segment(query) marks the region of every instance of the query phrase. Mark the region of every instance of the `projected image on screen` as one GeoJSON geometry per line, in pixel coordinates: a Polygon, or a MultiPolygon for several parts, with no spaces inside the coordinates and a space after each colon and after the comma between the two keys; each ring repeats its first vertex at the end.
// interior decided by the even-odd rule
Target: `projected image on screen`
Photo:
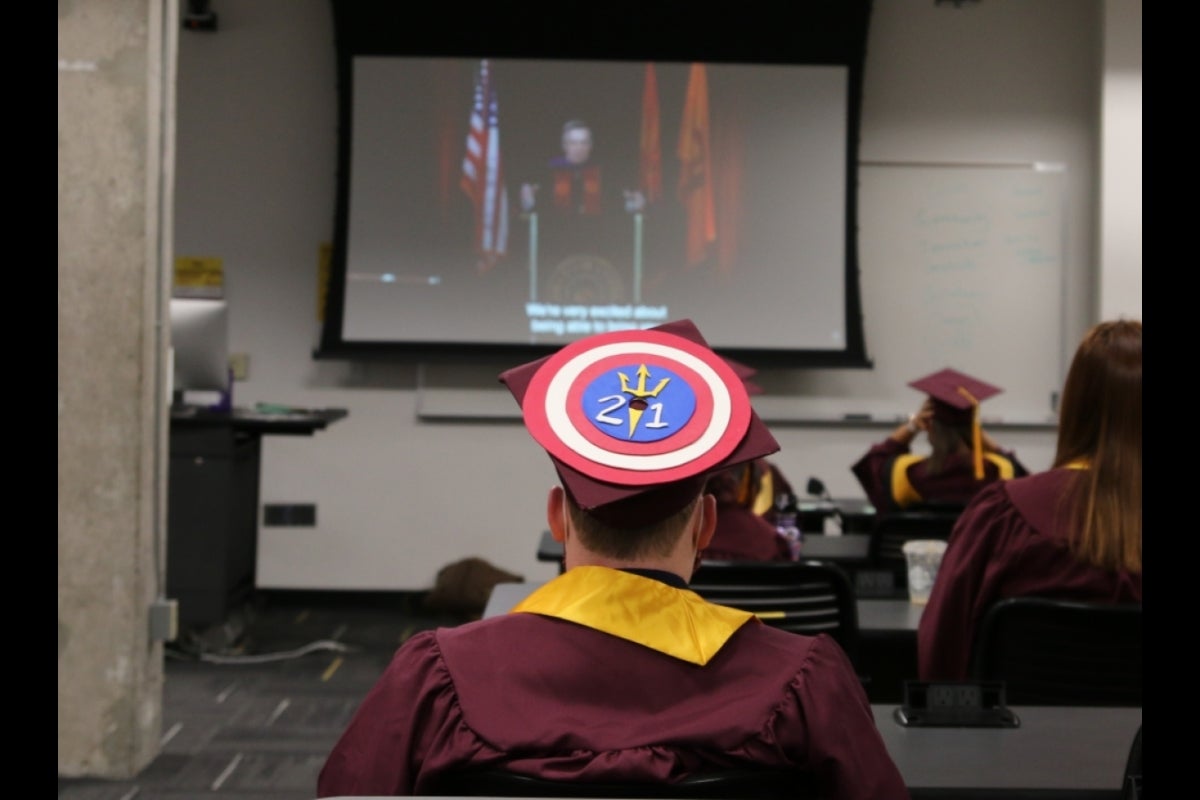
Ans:
{"type": "Polygon", "coordinates": [[[736,349],[845,350],[849,70],[846,66],[379,56],[359,56],[352,59],[352,96],[341,331],[345,343],[421,343],[559,344],[596,332],[653,326],[672,319],[692,318],[715,346],[736,349]]]}

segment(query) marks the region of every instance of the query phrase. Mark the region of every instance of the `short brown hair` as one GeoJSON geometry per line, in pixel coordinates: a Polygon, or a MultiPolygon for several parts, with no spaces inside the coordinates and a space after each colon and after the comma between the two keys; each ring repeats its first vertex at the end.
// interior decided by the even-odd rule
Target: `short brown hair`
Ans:
{"type": "Polygon", "coordinates": [[[603,521],[579,508],[568,493],[564,493],[565,502],[572,522],[583,544],[590,550],[605,557],[624,560],[630,560],[648,557],[664,557],[672,552],[686,528],[686,524],[702,494],[697,495],[679,510],[659,521],[640,527],[619,527],[603,521]]]}

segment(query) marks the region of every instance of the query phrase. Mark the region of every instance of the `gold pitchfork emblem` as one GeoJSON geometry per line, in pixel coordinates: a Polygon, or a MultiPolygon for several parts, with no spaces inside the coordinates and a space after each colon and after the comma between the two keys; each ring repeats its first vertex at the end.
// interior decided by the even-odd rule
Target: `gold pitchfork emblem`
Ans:
{"type": "Polygon", "coordinates": [[[629,429],[629,438],[633,437],[638,422],[644,411],[644,400],[648,397],[656,397],[670,381],[670,378],[664,378],[660,380],[653,390],[646,390],[646,383],[651,373],[644,363],[637,369],[638,383],[636,388],[630,387],[628,376],[618,371],[621,384],[621,391],[626,394],[632,395],[635,400],[643,400],[642,407],[635,407],[632,402],[630,406],[629,429]]]}

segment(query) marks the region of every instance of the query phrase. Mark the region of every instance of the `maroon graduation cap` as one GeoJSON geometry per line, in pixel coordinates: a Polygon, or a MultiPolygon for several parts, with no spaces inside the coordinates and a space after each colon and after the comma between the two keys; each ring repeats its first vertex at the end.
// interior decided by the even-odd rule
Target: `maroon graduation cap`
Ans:
{"type": "Polygon", "coordinates": [[[734,371],[742,381],[749,395],[756,395],[763,394],[765,390],[752,379],[757,373],[757,369],[731,358],[725,357],[724,359],[734,371]]]}
{"type": "Polygon", "coordinates": [[[979,416],[980,403],[1002,392],[1002,389],[951,368],[947,368],[908,383],[910,387],[926,393],[932,400],[934,418],[950,425],[971,424],[975,474],[978,479],[983,477],[982,431],[979,416]]]}
{"type": "Polygon", "coordinates": [[[582,510],[616,527],[637,528],[656,523],[681,509],[700,492],[709,474],[777,452],[780,446],[752,408],[743,380],[727,361],[712,350],[691,320],[681,320],[647,329],[601,333],[570,343],[551,355],[505,371],[499,377],[520,405],[527,430],[550,456],[565,491],[582,510]]]}

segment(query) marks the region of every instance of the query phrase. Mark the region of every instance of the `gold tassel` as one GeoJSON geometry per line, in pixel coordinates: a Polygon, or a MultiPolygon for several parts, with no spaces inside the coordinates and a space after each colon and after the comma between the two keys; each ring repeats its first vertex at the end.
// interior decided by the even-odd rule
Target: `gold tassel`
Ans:
{"type": "Polygon", "coordinates": [[[977,480],[981,480],[985,476],[983,458],[982,436],[979,401],[963,387],[958,387],[958,391],[972,403],[972,445],[973,451],[974,473],[977,480]]]}

